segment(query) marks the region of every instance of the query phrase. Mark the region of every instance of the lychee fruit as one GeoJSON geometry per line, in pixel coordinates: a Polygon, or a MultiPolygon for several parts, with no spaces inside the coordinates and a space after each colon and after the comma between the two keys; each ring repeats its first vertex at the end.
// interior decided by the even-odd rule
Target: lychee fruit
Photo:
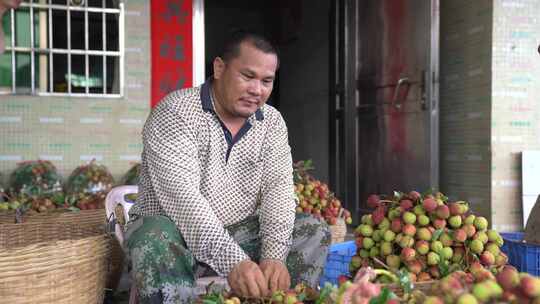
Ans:
{"type": "Polygon", "coordinates": [[[467,235],[464,229],[457,229],[453,231],[454,240],[456,240],[458,242],[465,242],[466,238],[467,240],[467,235]]]}
{"type": "Polygon", "coordinates": [[[413,236],[416,234],[416,227],[414,225],[410,224],[407,224],[403,226],[402,231],[404,234],[412,237],[413,236]]]}
{"type": "Polygon", "coordinates": [[[438,265],[440,261],[440,257],[437,253],[433,252],[429,252],[427,256],[427,264],[432,266],[434,265],[438,265]]]}
{"type": "Polygon", "coordinates": [[[419,192],[415,191],[410,191],[407,196],[408,196],[408,198],[414,202],[416,202],[420,200],[421,198],[421,194],[419,192]]]}
{"type": "Polygon", "coordinates": [[[372,214],[372,220],[375,225],[379,225],[385,218],[386,210],[385,206],[381,205],[375,209],[372,214]]]}
{"type": "Polygon", "coordinates": [[[423,201],[422,205],[426,211],[426,212],[431,213],[435,211],[438,205],[436,201],[432,198],[425,198],[423,201]]]}
{"type": "Polygon", "coordinates": [[[429,243],[426,241],[422,240],[415,242],[415,248],[417,252],[421,255],[426,255],[429,251],[430,250],[429,243]]]}
{"type": "Polygon", "coordinates": [[[392,242],[395,238],[395,234],[392,230],[389,230],[385,231],[385,232],[383,236],[384,240],[388,242],[392,242]]]}
{"type": "Polygon", "coordinates": [[[421,228],[417,230],[417,234],[416,235],[418,239],[426,241],[430,241],[432,237],[432,234],[430,230],[426,228],[421,228]]]}
{"type": "Polygon", "coordinates": [[[485,251],[481,254],[480,259],[483,265],[489,266],[493,265],[495,263],[495,259],[494,255],[490,252],[489,251],[485,251]]]}
{"type": "Polygon", "coordinates": [[[474,224],[474,219],[475,221],[476,216],[472,214],[469,214],[469,215],[465,217],[464,222],[464,224],[472,224],[470,225],[474,224]]]}
{"type": "Polygon", "coordinates": [[[511,267],[506,267],[496,275],[497,282],[499,283],[504,290],[511,290],[520,283],[520,281],[519,274],[515,268],[511,267]]]}
{"type": "Polygon", "coordinates": [[[466,233],[468,238],[472,238],[475,234],[476,233],[476,229],[474,225],[472,224],[466,224],[462,226],[462,229],[464,229],[466,233]]]}
{"type": "Polygon", "coordinates": [[[402,228],[402,224],[401,219],[397,218],[396,218],[392,220],[391,224],[391,228],[390,228],[393,232],[397,233],[401,232],[402,228]]]}
{"type": "Polygon", "coordinates": [[[388,255],[386,258],[386,263],[390,268],[394,269],[398,269],[401,263],[401,260],[399,256],[395,255],[388,255]]]}
{"type": "Polygon", "coordinates": [[[403,214],[403,221],[408,224],[414,224],[416,221],[416,215],[413,213],[408,211],[403,214]]]}
{"type": "Polygon", "coordinates": [[[437,207],[436,212],[437,217],[441,219],[445,219],[449,218],[450,214],[450,212],[448,206],[444,205],[441,205],[437,207]]]}
{"type": "Polygon", "coordinates": [[[374,194],[368,196],[367,201],[367,206],[370,208],[377,208],[380,204],[380,198],[378,195],[374,194]]]}
{"type": "Polygon", "coordinates": [[[423,214],[417,216],[417,221],[420,226],[427,226],[430,222],[430,221],[429,217],[423,214]]]}
{"type": "Polygon", "coordinates": [[[452,246],[453,242],[452,237],[446,232],[445,232],[440,235],[439,240],[445,247],[452,246]]]}
{"type": "Polygon", "coordinates": [[[526,275],[521,278],[520,283],[521,291],[527,296],[531,298],[533,298],[540,297],[540,279],[538,278],[533,277],[529,275],[526,275]]]}
{"type": "Polygon", "coordinates": [[[484,217],[476,217],[474,221],[474,224],[477,229],[478,230],[483,231],[481,230],[486,230],[488,226],[488,222],[486,218],[484,217]]]}
{"type": "Polygon", "coordinates": [[[480,240],[476,239],[472,241],[471,241],[470,245],[470,249],[475,253],[477,254],[481,254],[484,250],[484,246],[482,242],[480,240]]]}
{"type": "Polygon", "coordinates": [[[418,216],[421,215],[425,215],[425,210],[422,205],[415,205],[413,209],[413,213],[418,216]]]}
{"type": "Polygon", "coordinates": [[[393,253],[393,248],[392,243],[384,241],[384,242],[381,243],[381,250],[380,250],[383,256],[387,256],[393,253]]]}
{"type": "Polygon", "coordinates": [[[478,303],[477,299],[471,294],[469,293],[465,293],[461,295],[458,297],[456,304],[478,304],[478,303]]]}
{"type": "Polygon", "coordinates": [[[404,199],[400,201],[400,206],[402,210],[407,211],[413,208],[413,202],[411,200],[407,199],[404,199]]]}
{"type": "Polygon", "coordinates": [[[437,229],[442,229],[446,227],[446,220],[437,218],[433,222],[433,226],[437,229]]]}
{"type": "Polygon", "coordinates": [[[454,215],[449,218],[448,222],[452,228],[460,228],[462,225],[462,219],[460,215],[454,215]]]}

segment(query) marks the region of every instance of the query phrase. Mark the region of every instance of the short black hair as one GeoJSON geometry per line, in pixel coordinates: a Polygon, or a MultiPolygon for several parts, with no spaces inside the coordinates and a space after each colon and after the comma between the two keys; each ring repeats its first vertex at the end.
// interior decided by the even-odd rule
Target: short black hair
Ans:
{"type": "Polygon", "coordinates": [[[257,49],[267,54],[274,54],[278,60],[278,67],[279,65],[279,56],[277,47],[268,39],[259,33],[247,30],[234,30],[229,36],[226,40],[220,53],[220,57],[226,62],[232,59],[237,58],[240,54],[240,47],[241,43],[246,42],[250,43],[252,45],[257,49]]]}

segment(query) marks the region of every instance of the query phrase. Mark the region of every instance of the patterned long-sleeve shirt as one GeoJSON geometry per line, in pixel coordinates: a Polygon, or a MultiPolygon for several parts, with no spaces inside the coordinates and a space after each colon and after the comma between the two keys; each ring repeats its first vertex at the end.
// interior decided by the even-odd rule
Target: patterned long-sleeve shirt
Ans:
{"type": "Polygon", "coordinates": [[[249,258],[227,232],[226,227],[255,214],[259,215],[262,259],[276,259],[284,261],[288,254],[295,215],[295,207],[292,174],[292,161],[286,126],[281,114],[271,106],[265,105],[249,118],[237,135],[233,138],[215,113],[210,93],[210,81],[200,87],[180,90],[173,92],[154,108],[145,124],[143,132],[143,147],[138,200],[129,213],[133,222],[139,216],[166,215],[175,222],[188,247],[198,261],[206,263],[219,274],[226,276],[236,263],[249,258]]]}

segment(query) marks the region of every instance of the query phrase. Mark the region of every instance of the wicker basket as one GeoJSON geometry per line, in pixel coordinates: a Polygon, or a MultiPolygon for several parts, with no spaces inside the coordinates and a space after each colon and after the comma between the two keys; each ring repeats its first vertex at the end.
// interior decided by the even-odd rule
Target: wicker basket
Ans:
{"type": "Polygon", "coordinates": [[[48,221],[42,222],[0,225],[0,281],[0,297],[3,303],[26,304],[55,303],[59,304],[86,303],[102,303],[107,273],[107,260],[110,255],[110,242],[103,229],[94,229],[81,226],[48,221]]]}
{"type": "Polygon", "coordinates": [[[347,229],[346,224],[343,218],[338,218],[336,224],[334,225],[329,225],[330,230],[332,239],[332,244],[344,242],[346,234],[347,233],[347,229]]]}
{"type": "MultiPolygon", "coordinates": [[[[60,223],[68,225],[74,225],[93,230],[97,229],[104,230],[106,223],[106,214],[105,209],[94,209],[92,210],[83,210],[75,212],[65,210],[61,210],[45,213],[40,213],[31,215],[23,216],[23,223],[60,223]]],[[[111,249],[110,257],[108,260],[108,274],[106,284],[107,288],[112,289],[117,289],[123,269],[124,258],[125,259],[121,246],[116,238],[110,236],[109,240],[111,249]]],[[[15,213],[5,213],[0,215],[0,225],[7,224],[11,224],[15,222],[15,213]]]]}

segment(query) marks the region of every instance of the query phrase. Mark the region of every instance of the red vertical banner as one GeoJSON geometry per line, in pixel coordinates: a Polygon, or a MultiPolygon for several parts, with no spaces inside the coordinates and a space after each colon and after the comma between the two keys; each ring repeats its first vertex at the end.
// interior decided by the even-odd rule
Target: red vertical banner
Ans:
{"type": "Polygon", "coordinates": [[[193,41],[192,32],[192,21],[193,11],[192,0],[151,0],[151,71],[151,104],[153,108],[164,96],[173,91],[182,88],[192,86],[193,81],[192,76],[193,67],[192,52],[193,41]]]}

